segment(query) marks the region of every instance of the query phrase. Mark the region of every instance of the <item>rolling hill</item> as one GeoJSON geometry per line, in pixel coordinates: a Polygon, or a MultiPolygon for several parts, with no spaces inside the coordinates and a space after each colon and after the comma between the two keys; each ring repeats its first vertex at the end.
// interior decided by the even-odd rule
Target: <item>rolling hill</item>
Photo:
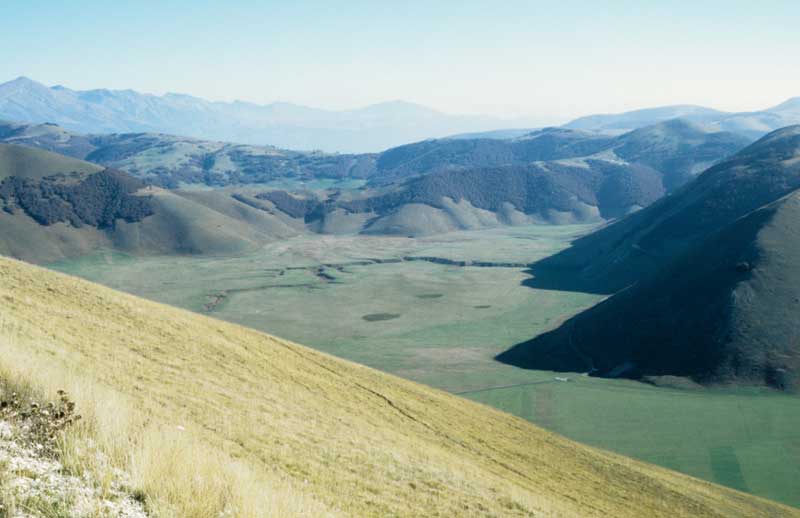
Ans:
{"type": "Polygon", "coordinates": [[[312,108],[283,102],[261,105],[238,101],[230,103],[209,101],[188,95],[171,93],[161,96],[140,93],[132,90],[114,90],[100,89],[77,91],[61,86],[48,87],[24,76],[0,85],[0,119],[41,123],[52,122],[72,131],[84,133],[168,133],[209,140],[219,140],[254,145],[271,145],[291,149],[337,152],[374,152],[409,142],[464,132],[490,130],[509,122],[485,116],[448,115],[420,105],[401,101],[384,102],[357,109],[337,111],[312,108]]]}
{"type": "Polygon", "coordinates": [[[511,139],[454,139],[432,140],[401,146],[381,153],[376,160],[376,171],[370,179],[370,183],[378,185],[439,171],[513,165],[526,165],[539,161],[571,161],[565,164],[590,167],[589,161],[644,165],[659,171],[664,178],[663,183],[668,190],[673,189],[710,165],[746,146],[751,140],[726,132],[709,132],[686,120],[674,119],[665,121],[615,137],[578,130],[559,128],[547,128],[511,139]]]}
{"type": "Polygon", "coordinates": [[[132,474],[131,488],[150,510],[162,515],[205,516],[227,513],[237,516],[601,516],[798,516],[797,510],[566,440],[510,415],[264,334],[116,292],[94,284],[7,259],[0,259],[1,372],[48,394],[65,387],[75,398],[86,423],[69,436],[70,465],[103,473],[116,467],[132,474]],[[114,462],[111,466],[91,462],[92,451],[100,451],[114,462]]]}
{"type": "Polygon", "coordinates": [[[797,269],[800,253],[800,125],[773,132],[724,163],[712,168],[677,193],[618,223],[577,241],[572,248],[533,267],[547,279],[547,267],[556,267],[561,278],[580,276],[592,286],[613,290],[629,286],[598,305],[572,318],[556,329],[499,355],[498,360],[530,368],[589,372],[603,376],[647,377],[655,379],[665,376],[689,377],[700,383],[765,385],[795,391],[800,383],[800,325],[796,317],[800,302],[800,279],[797,269]]]}
{"type": "Polygon", "coordinates": [[[536,131],[511,139],[469,138],[430,140],[393,148],[379,154],[346,155],[290,151],[268,146],[255,146],[209,141],[163,134],[145,133],[85,135],[68,131],[54,124],[31,124],[0,122],[0,142],[40,148],[125,171],[150,183],[167,188],[176,188],[187,183],[214,186],[266,183],[287,180],[297,183],[323,179],[368,179],[374,186],[386,185],[434,172],[529,164],[536,161],[577,159],[572,165],[587,167],[587,160],[645,165],[661,172],[666,189],[670,191],[706,167],[744,147],[749,140],[726,132],[709,133],[686,121],[670,120],[616,138],[580,131],[551,128],[536,131]]]}
{"type": "Polygon", "coordinates": [[[81,174],[90,174],[100,172],[103,167],[80,160],[73,159],[69,157],[51,153],[40,152],[28,147],[0,144],[0,179],[4,179],[14,176],[24,179],[36,180],[49,174],[64,172],[75,172],[81,174]]]}
{"type": "Polygon", "coordinates": [[[375,156],[370,154],[346,155],[292,151],[266,146],[235,144],[155,133],[133,133],[86,135],[69,131],[53,123],[39,124],[0,122],[0,142],[39,148],[125,171],[154,185],[166,188],[177,188],[184,185],[199,184],[213,187],[285,180],[300,182],[322,179],[365,178],[374,171],[375,156]]]}
{"type": "MultiPolygon", "coordinates": [[[[366,216],[361,232],[383,234],[418,235],[494,226],[533,223],[559,224],[594,221],[621,216],[632,210],[648,205],[664,194],[658,173],[648,167],[589,160],[586,167],[549,162],[524,166],[488,167],[465,170],[441,171],[413,178],[399,185],[366,197],[341,197],[322,203],[307,206],[306,220],[311,222],[344,212],[351,217],[366,216]]],[[[278,191],[262,195],[275,202],[278,191]]]]}
{"type": "Polygon", "coordinates": [[[681,118],[699,124],[706,124],[719,119],[728,115],[727,113],[701,106],[691,105],[676,105],[641,109],[617,114],[598,114],[581,117],[564,125],[565,128],[571,129],[609,133],[622,133],[661,122],[677,118],[681,118]]]}
{"type": "Polygon", "coordinates": [[[303,230],[287,217],[256,209],[240,202],[224,191],[199,193],[165,190],[146,186],[142,181],[122,172],[34,148],[0,144],[0,253],[41,263],[77,256],[99,248],[110,248],[136,254],[230,254],[252,250],[273,239],[297,234],[303,230]]]}
{"type": "Polygon", "coordinates": [[[376,162],[376,171],[369,179],[370,188],[320,199],[314,196],[298,197],[287,192],[273,191],[256,196],[324,231],[343,229],[375,234],[420,235],[467,229],[539,222],[555,224],[599,221],[619,218],[649,205],[689,180],[702,170],[745,146],[747,139],[725,133],[708,133],[685,121],[671,120],[617,137],[608,137],[576,131],[550,128],[508,141],[492,139],[429,141],[399,147],[380,154],[376,162]]]}
{"type": "Polygon", "coordinates": [[[292,223],[316,232],[418,235],[532,222],[561,224],[617,218],[646,206],[670,192],[708,166],[744,147],[748,140],[726,132],[709,133],[683,120],[670,120],[617,137],[610,137],[579,131],[550,128],[509,140],[487,139],[457,139],[425,141],[395,148],[377,155],[328,155],[207,141],[157,134],[79,135],[53,125],[0,124],[0,140],[66,153],[127,172],[151,184],[169,188],[200,184],[213,187],[267,184],[271,189],[286,184],[288,189],[306,191],[307,182],[334,180],[326,192],[265,192],[254,197],[247,193],[234,193],[235,199],[274,218],[276,214],[299,220],[292,223]],[[355,190],[336,181],[369,181],[369,189],[355,190]]]}

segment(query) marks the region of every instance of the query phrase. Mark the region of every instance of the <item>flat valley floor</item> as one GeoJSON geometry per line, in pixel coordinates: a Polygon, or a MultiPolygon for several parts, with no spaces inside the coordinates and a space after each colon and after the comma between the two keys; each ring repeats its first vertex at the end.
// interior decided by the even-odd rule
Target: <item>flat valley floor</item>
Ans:
{"type": "Polygon", "coordinates": [[[800,504],[800,397],[762,389],[667,389],[625,380],[606,380],[570,373],[524,370],[493,361],[495,355],[557,325],[566,318],[602,299],[596,294],[534,289],[523,284],[529,277],[525,265],[568,247],[571,240],[594,227],[577,226],[529,226],[453,233],[424,238],[309,235],[274,243],[253,254],[234,258],[162,257],[139,258],[108,252],[54,264],[49,267],[134,294],[254,328],[505,410],[573,439],[796,506],[800,504]]]}

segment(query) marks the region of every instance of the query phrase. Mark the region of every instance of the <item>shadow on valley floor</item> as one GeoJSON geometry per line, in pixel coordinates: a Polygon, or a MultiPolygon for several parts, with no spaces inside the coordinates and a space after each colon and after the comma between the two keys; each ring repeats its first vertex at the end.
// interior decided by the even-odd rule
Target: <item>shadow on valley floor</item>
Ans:
{"type": "MultiPolygon", "coordinates": [[[[553,329],[518,344],[495,356],[495,360],[505,364],[527,369],[566,372],[591,372],[596,368],[591,358],[583,354],[575,347],[564,348],[559,341],[554,339],[564,333],[568,333],[576,318],[584,312],[581,311],[553,329]]],[[[531,276],[521,282],[522,286],[542,290],[565,291],[599,294],[607,294],[606,290],[591,286],[576,273],[575,269],[552,267],[548,258],[531,264],[524,273],[531,276]]]]}
{"type": "MultiPolygon", "coordinates": [[[[588,282],[579,275],[579,272],[572,268],[551,266],[547,264],[551,258],[546,259],[529,265],[525,273],[531,277],[523,281],[522,285],[530,288],[548,290],[587,293],[606,295],[612,293],[607,287],[588,282]]],[[[556,257],[560,254],[556,255],[551,257],[556,257]]]]}
{"type": "Polygon", "coordinates": [[[563,348],[559,340],[553,339],[564,333],[569,333],[574,317],[554,329],[539,335],[529,340],[517,344],[493,358],[497,361],[509,365],[525,369],[583,373],[584,372],[595,373],[594,361],[589,357],[583,354],[576,347],[563,348]]]}

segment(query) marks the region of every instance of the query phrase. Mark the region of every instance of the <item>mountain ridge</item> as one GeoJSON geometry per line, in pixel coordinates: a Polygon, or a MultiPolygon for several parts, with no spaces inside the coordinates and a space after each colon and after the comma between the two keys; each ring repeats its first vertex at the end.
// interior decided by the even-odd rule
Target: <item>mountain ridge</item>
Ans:
{"type": "MultiPolygon", "coordinates": [[[[339,190],[336,186],[316,194],[307,190],[296,203],[297,193],[260,193],[256,197],[273,204],[275,209],[301,204],[305,210],[290,208],[286,215],[308,225],[314,232],[355,232],[421,235],[450,231],[539,222],[558,223],[610,220],[646,206],[685,183],[701,170],[745,146],[749,140],[726,132],[708,133],[687,121],[671,120],[615,137],[562,128],[543,128],[511,140],[483,139],[451,139],[429,140],[403,146],[375,155],[326,155],[146,133],[99,135],[78,135],[51,124],[32,125],[0,123],[0,140],[66,153],[127,172],[149,184],[175,189],[185,184],[201,184],[214,187],[231,187],[266,184],[265,189],[282,189],[281,180],[302,189],[304,181],[322,180],[367,183],[363,188],[339,190]]],[[[238,192],[235,199],[261,211],[273,209],[238,192]]]]}
{"type": "Polygon", "coordinates": [[[729,131],[755,140],[774,130],[800,123],[800,111],[797,107],[800,98],[793,97],[775,106],[758,111],[734,112],[725,112],[701,106],[689,105],[679,105],[641,109],[613,114],[590,115],[576,119],[565,124],[565,128],[591,130],[603,133],[618,134],[669,119],[682,118],[698,124],[709,131],[729,131]]]}
{"type": "Polygon", "coordinates": [[[411,141],[463,132],[491,129],[499,124],[501,119],[486,116],[450,115],[408,101],[390,101],[348,110],[326,110],[282,102],[260,105],[256,103],[211,101],[189,95],[171,93],[160,96],[128,90],[95,89],[80,91],[63,87],[47,87],[26,77],[21,77],[0,85],[0,118],[37,123],[54,122],[74,131],[91,133],[162,132],[212,140],[221,140],[257,145],[271,145],[291,149],[345,152],[374,152],[411,141]]]}

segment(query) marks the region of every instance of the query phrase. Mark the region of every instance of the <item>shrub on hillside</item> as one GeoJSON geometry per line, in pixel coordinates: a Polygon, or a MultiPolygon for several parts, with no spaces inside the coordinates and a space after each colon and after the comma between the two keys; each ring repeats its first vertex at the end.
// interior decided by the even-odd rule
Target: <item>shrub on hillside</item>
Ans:
{"type": "Polygon", "coordinates": [[[0,419],[17,423],[24,432],[24,439],[38,449],[42,449],[49,454],[55,453],[58,439],[67,428],[82,417],[75,412],[75,404],[63,390],[58,390],[58,401],[42,404],[34,400],[24,398],[14,391],[3,395],[0,401],[0,419]]]}

